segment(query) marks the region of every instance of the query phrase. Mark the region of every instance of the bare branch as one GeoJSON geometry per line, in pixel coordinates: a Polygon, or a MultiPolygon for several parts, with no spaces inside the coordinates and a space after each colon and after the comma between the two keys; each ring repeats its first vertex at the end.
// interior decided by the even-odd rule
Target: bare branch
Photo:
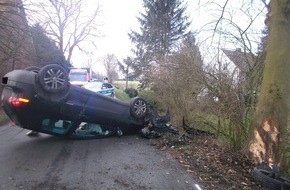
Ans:
{"type": "Polygon", "coordinates": [[[91,13],[85,10],[85,6],[87,6],[87,1],[61,0],[57,1],[53,0],[49,0],[49,2],[45,1],[34,2],[30,4],[30,10],[33,10],[33,5],[35,10],[40,10],[37,12],[29,12],[34,20],[40,23],[46,31],[48,35],[54,39],[57,43],[59,47],[63,52],[66,56],[66,60],[70,62],[74,49],[81,46],[82,42],[86,41],[90,42],[94,47],[95,45],[94,41],[97,36],[98,38],[99,27],[97,18],[100,12],[100,7],[97,3],[97,7],[91,13]]]}
{"type": "MultiPolygon", "coordinates": [[[[230,0],[226,0],[225,4],[222,6],[222,9],[220,17],[219,17],[213,30],[214,30],[214,34],[215,32],[216,31],[219,24],[222,20],[224,17],[225,10],[227,5],[229,1],[230,0]]],[[[213,36],[214,38],[214,35],[213,36]]]]}

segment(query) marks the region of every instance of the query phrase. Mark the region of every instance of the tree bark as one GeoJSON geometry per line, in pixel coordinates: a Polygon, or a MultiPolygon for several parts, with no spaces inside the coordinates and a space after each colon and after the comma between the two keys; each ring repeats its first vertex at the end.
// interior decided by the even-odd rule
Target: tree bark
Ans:
{"type": "Polygon", "coordinates": [[[255,120],[253,126],[253,133],[247,148],[251,157],[255,159],[258,162],[267,162],[270,166],[274,165],[279,167],[285,171],[289,168],[286,159],[288,131],[289,123],[289,110],[290,80],[289,76],[290,72],[290,0],[271,0],[269,7],[269,11],[266,22],[269,28],[269,33],[267,51],[264,74],[261,90],[257,107],[255,120]]]}

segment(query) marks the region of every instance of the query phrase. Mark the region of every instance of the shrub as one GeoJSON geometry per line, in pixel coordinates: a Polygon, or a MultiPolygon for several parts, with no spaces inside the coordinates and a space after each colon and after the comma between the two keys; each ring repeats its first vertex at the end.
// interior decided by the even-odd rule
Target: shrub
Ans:
{"type": "Polygon", "coordinates": [[[115,88],[115,94],[116,98],[117,98],[123,101],[129,102],[131,98],[127,95],[129,94],[127,94],[122,90],[115,88]]]}
{"type": "Polygon", "coordinates": [[[125,93],[128,94],[129,97],[132,98],[138,96],[138,91],[136,89],[132,88],[127,88],[126,90],[125,88],[125,93]]]}

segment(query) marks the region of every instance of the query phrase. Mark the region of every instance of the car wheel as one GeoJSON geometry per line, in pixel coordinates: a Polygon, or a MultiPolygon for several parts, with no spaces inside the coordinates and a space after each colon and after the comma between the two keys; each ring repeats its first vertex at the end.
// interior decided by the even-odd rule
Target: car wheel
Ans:
{"type": "Polygon", "coordinates": [[[255,167],[252,172],[252,174],[253,178],[263,186],[269,189],[282,190],[286,189],[290,189],[290,180],[287,179],[278,175],[275,175],[273,171],[268,169],[260,169],[262,168],[255,167]]]}
{"type": "Polygon", "coordinates": [[[61,66],[56,64],[50,64],[52,65],[47,65],[40,69],[39,73],[38,74],[38,80],[40,84],[40,85],[46,92],[53,93],[64,91],[66,88],[67,90],[69,85],[68,78],[68,74],[66,70],[61,66]]]}
{"type": "Polygon", "coordinates": [[[148,110],[147,106],[147,102],[142,98],[136,97],[132,99],[130,103],[130,110],[132,115],[136,118],[144,118],[147,114],[148,110]]]}
{"type": "Polygon", "coordinates": [[[25,70],[34,72],[35,73],[39,73],[40,69],[39,67],[35,66],[31,66],[26,68],[25,69],[25,70]]]}

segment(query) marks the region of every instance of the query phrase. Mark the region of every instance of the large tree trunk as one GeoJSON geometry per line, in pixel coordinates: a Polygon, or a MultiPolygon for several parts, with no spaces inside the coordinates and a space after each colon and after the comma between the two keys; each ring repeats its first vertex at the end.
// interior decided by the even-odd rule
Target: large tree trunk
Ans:
{"type": "Polygon", "coordinates": [[[290,84],[290,0],[271,0],[270,5],[270,9],[268,15],[267,22],[269,29],[268,43],[264,75],[261,90],[257,107],[255,120],[253,128],[253,133],[248,148],[251,154],[252,158],[259,162],[265,162],[270,165],[275,165],[282,168],[283,170],[288,169],[288,165],[286,163],[287,140],[288,136],[287,129],[289,127],[289,123],[288,116],[289,118],[290,84]]]}

